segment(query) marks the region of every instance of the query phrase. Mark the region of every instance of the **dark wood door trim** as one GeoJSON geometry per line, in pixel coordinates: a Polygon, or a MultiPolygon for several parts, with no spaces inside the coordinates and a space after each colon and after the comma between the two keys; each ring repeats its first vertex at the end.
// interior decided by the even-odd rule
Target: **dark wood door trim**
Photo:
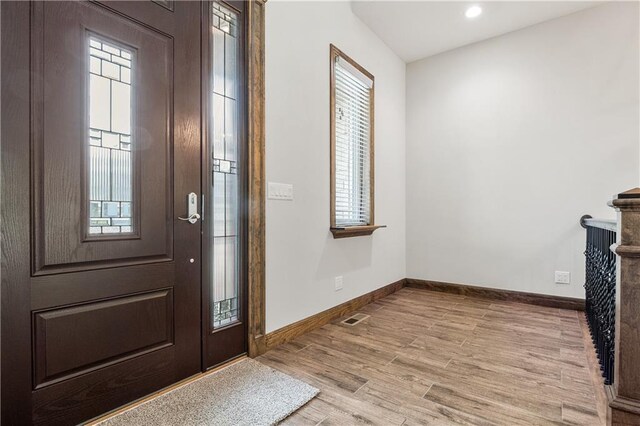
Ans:
{"type": "Polygon", "coordinates": [[[265,0],[250,0],[248,6],[247,60],[248,82],[248,149],[249,183],[248,194],[249,198],[248,215],[248,290],[249,316],[248,333],[249,355],[255,357],[266,351],[265,336],[265,81],[264,77],[265,45],[265,0]]]}

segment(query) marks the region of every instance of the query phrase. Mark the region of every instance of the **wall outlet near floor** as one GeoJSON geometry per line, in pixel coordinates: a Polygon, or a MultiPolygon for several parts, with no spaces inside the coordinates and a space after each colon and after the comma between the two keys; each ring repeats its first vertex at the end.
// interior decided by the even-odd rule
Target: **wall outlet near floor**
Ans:
{"type": "Polygon", "coordinates": [[[336,276],[335,279],[335,291],[338,291],[343,289],[343,276],[336,276]]]}
{"type": "Polygon", "coordinates": [[[555,271],[555,283],[558,284],[570,284],[571,279],[571,275],[570,272],[562,271],[555,271]]]}

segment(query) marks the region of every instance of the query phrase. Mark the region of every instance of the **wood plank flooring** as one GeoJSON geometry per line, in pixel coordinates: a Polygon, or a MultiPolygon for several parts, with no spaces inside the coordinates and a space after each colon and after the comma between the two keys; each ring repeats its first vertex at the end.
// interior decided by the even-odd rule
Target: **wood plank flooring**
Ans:
{"type": "Polygon", "coordinates": [[[606,419],[596,375],[591,374],[579,312],[509,302],[495,301],[416,289],[406,288],[358,310],[371,316],[356,326],[348,326],[335,321],[266,353],[257,360],[317,387],[322,391],[315,399],[284,421],[285,425],[344,425],[361,424],[384,425],[569,425],[603,425],[606,419]]]}

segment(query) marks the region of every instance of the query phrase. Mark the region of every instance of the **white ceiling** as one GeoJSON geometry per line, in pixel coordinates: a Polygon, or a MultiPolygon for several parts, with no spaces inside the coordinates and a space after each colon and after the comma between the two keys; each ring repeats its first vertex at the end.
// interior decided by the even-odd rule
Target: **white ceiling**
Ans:
{"type": "Polygon", "coordinates": [[[574,1],[523,1],[495,2],[451,1],[352,1],[351,6],[354,13],[367,25],[400,57],[407,63],[462,46],[490,38],[581,10],[599,5],[604,2],[574,1]],[[474,19],[465,18],[465,12],[468,7],[476,4],[482,6],[483,14],[474,19]]]}

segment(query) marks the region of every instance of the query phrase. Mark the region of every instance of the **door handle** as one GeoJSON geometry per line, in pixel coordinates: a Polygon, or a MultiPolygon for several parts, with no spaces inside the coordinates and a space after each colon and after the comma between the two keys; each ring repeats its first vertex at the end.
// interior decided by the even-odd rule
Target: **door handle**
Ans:
{"type": "Polygon", "coordinates": [[[188,208],[187,217],[178,217],[178,219],[183,221],[187,221],[192,224],[195,224],[201,216],[197,211],[197,195],[192,191],[187,197],[187,204],[188,208]]]}

